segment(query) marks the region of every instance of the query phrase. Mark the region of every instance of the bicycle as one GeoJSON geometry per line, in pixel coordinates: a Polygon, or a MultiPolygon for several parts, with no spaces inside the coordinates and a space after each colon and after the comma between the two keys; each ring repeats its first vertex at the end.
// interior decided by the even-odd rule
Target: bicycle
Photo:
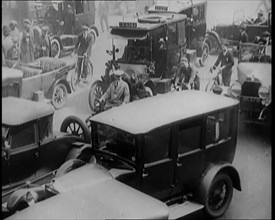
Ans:
{"type": "Polygon", "coordinates": [[[75,70],[71,75],[71,86],[74,92],[80,84],[84,85],[88,85],[91,83],[91,79],[93,75],[93,65],[86,55],[81,56],[77,55],[77,58],[75,64],[75,70]],[[78,71],[78,66],[77,64],[79,59],[81,59],[80,71],[78,71]],[[83,71],[85,63],[86,62],[87,67],[87,71],[85,74],[83,71]]]}
{"type": "Polygon", "coordinates": [[[221,76],[222,70],[220,68],[216,68],[214,71],[214,72],[210,70],[210,73],[215,75],[213,76],[215,77],[210,78],[206,86],[205,91],[206,92],[212,92],[215,87],[220,86],[222,85],[222,81],[221,76]]]}

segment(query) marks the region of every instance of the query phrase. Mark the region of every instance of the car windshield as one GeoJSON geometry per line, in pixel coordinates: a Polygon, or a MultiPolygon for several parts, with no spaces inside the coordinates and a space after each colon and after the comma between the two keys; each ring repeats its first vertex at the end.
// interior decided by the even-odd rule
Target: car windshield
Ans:
{"type": "Polygon", "coordinates": [[[97,124],[96,128],[95,149],[104,152],[117,156],[128,161],[133,164],[135,164],[136,156],[136,140],[135,136],[129,133],[120,130],[110,126],[102,124],[97,124]]]}
{"type": "Polygon", "coordinates": [[[146,39],[142,39],[130,40],[127,41],[127,45],[125,47],[121,59],[120,57],[120,61],[131,62],[135,62],[142,63],[149,62],[151,59],[150,46],[150,42],[147,37],[146,39]]]}
{"type": "Polygon", "coordinates": [[[240,44],[239,62],[248,62],[267,63],[271,63],[271,55],[269,51],[270,50],[269,46],[260,45],[260,44],[247,43],[245,44],[240,44]]]}

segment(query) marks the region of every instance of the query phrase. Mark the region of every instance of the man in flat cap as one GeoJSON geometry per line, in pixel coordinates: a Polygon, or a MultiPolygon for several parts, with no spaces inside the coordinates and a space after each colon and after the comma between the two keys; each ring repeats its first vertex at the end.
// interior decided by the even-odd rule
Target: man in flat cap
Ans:
{"type": "Polygon", "coordinates": [[[75,46],[75,50],[78,56],[77,66],[78,74],[78,81],[81,73],[82,74],[83,74],[85,79],[87,76],[87,61],[88,63],[91,55],[91,53],[92,43],[93,39],[88,27],[85,23],[82,27],[82,32],[78,35],[78,39],[76,44],[75,46]],[[83,69],[81,68],[82,64],[82,62],[84,62],[83,69]]]}

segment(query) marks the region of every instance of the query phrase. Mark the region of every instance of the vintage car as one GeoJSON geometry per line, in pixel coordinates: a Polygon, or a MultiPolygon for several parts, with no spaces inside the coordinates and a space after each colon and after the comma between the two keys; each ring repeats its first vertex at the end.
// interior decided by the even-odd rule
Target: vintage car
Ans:
{"type": "Polygon", "coordinates": [[[240,25],[245,25],[247,34],[248,34],[248,42],[253,43],[255,42],[257,36],[261,37],[262,35],[265,31],[269,31],[271,34],[271,17],[272,15],[271,10],[268,14],[268,18],[266,24],[262,25],[254,25],[249,18],[248,20],[244,14],[240,14],[237,10],[234,14],[232,24],[218,24],[211,29],[213,30],[208,31],[207,34],[208,34],[212,44],[213,52],[213,53],[219,50],[220,48],[220,42],[222,41],[226,42],[229,46],[233,48],[233,52],[238,52],[237,48],[240,40],[240,25]]]}
{"type": "Polygon", "coordinates": [[[13,96],[31,100],[42,101],[45,96],[45,101],[50,100],[55,109],[59,109],[63,107],[66,103],[68,96],[72,91],[69,82],[67,81],[67,77],[69,72],[73,67],[73,65],[67,65],[66,62],[59,59],[48,57],[43,57],[38,59],[34,62],[28,64],[16,63],[16,61],[6,61],[5,66],[2,65],[2,97],[13,96]],[[10,65],[15,65],[15,68],[14,68],[10,65]]]}
{"type": "Polygon", "coordinates": [[[203,209],[208,216],[217,217],[222,216],[229,206],[233,195],[233,188],[241,191],[241,186],[239,174],[232,164],[235,155],[238,129],[238,119],[239,101],[207,92],[189,90],[173,93],[169,93],[151,97],[134,102],[105,111],[90,118],[92,138],[92,147],[87,154],[92,158],[88,164],[76,169],[71,166],[78,164],[79,160],[70,160],[63,164],[58,171],[59,175],[50,185],[51,191],[56,193],[49,199],[39,196],[41,191],[47,191],[46,186],[28,189],[19,193],[21,197],[15,201],[23,201],[32,205],[10,217],[11,219],[58,218],[79,218],[83,219],[104,218],[140,218],[143,213],[149,217],[158,213],[155,218],[167,217],[175,219],[203,209]],[[168,206],[168,213],[164,206],[157,207],[152,200],[152,204],[142,202],[142,195],[127,193],[122,188],[128,190],[129,186],[161,201],[168,206]],[[149,205],[141,212],[137,212],[145,204],[149,205]],[[124,183],[119,190],[116,181],[124,183]],[[117,180],[105,180],[111,177],[117,180]],[[154,209],[159,207],[159,213],[154,209]],[[190,106],[185,103],[192,103],[190,106]],[[137,200],[141,202],[137,204],[137,200]]]}
{"type": "Polygon", "coordinates": [[[199,62],[202,67],[206,64],[210,49],[211,44],[208,38],[206,38],[206,23],[207,1],[203,0],[195,1],[189,0],[187,1],[167,1],[165,5],[165,3],[159,3],[152,6],[148,9],[149,14],[162,13],[178,13],[187,15],[187,19],[185,25],[185,30],[181,30],[182,32],[186,32],[187,53],[193,61],[196,57],[200,57],[199,62]],[[196,56],[191,55],[194,49],[196,52],[196,56]]]}
{"type": "Polygon", "coordinates": [[[142,83],[151,95],[168,92],[171,88],[171,80],[173,77],[174,71],[180,61],[180,57],[186,55],[186,44],[185,29],[186,15],[171,13],[161,13],[153,15],[143,15],[129,21],[121,21],[116,25],[111,26],[111,34],[113,49],[105,51],[110,55],[112,55],[112,59],[106,63],[106,68],[105,75],[101,77],[101,79],[95,81],[91,86],[89,94],[89,104],[92,111],[95,109],[95,100],[101,97],[107,89],[112,80],[110,76],[113,70],[118,69],[124,70],[127,74],[129,78],[142,83]],[[121,40],[126,41],[124,47],[120,53],[121,57],[117,59],[115,55],[120,51],[116,46],[115,43],[121,44],[121,40]]]}
{"type": "Polygon", "coordinates": [[[264,46],[256,44],[249,43],[245,44],[240,44],[239,62],[237,68],[238,82],[241,86],[240,105],[240,110],[248,116],[244,121],[270,125],[271,123],[271,105],[272,99],[271,68],[271,46],[264,46]]]}
{"type": "Polygon", "coordinates": [[[95,46],[96,39],[99,35],[98,29],[95,25],[95,2],[91,1],[35,1],[35,10],[33,11],[34,17],[38,23],[34,28],[37,38],[41,35],[41,31],[40,27],[44,25],[48,25],[50,27],[52,54],[53,57],[58,57],[63,56],[74,51],[77,39],[77,35],[81,32],[81,25],[86,24],[90,27],[89,30],[93,37],[93,43],[95,46]],[[64,12],[69,4],[72,6],[74,13],[74,32],[70,34],[64,34],[64,22],[62,19],[64,12]]]}
{"type": "MultiPolygon", "coordinates": [[[[82,149],[91,145],[83,142],[81,138],[66,133],[58,132],[53,132],[53,118],[54,110],[52,106],[44,103],[40,103],[14,97],[6,97],[2,99],[2,166],[1,170],[2,176],[2,203],[6,202],[14,191],[25,186],[26,181],[33,183],[44,183],[53,177],[53,171],[60,167],[67,159],[76,158],[80,155],[82,149]]],[[[2,212],[7,212],[12,210],[3,210],[2,206],[2,212]]]]}

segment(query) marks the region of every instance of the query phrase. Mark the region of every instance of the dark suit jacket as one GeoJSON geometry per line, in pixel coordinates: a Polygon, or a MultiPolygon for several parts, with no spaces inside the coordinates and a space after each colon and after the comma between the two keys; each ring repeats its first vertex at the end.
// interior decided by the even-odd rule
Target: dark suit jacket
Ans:
{"type": "Polygon", "coordinates": [[[221,62],[221,67],[225,66],[224,70],[223,71],[224,73],[229,72],[227,73],[232,72],[232,68],[234,64],[234,60],[232,54],[229,52],[228,51],[225,55],[221,52],[218,57],[214,65],[214,70],[221,62]]]}
{"type": "Polygon", "coordinates": [[[86,38],[84,38],[84,34],[82,33],[78,35],[78,39],[76,44],[75,47],[77,51],[77,54],[81,56],[85,53],[87,53],[88,57],[90,57],[91,53],[92,38],[91,34],[88,34],[86,38]]]}

